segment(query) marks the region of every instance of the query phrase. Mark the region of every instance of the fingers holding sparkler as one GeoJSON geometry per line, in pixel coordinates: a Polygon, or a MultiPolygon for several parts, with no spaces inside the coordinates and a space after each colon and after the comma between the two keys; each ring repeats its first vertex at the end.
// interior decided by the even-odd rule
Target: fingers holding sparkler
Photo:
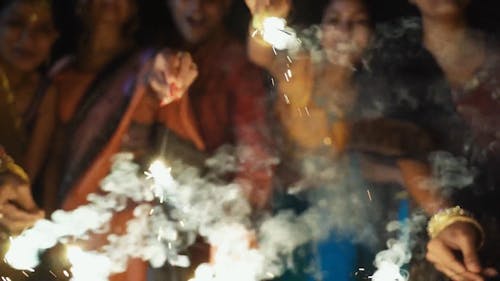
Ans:
{"type": "Polygon", "coordinates": [[[16,176],[9,174],[5,174],[1,176],[0,183],[0,225],[13,234],[18,234],[23,230],[31,226],[38,220],[44,218],[44,211],[39,210],[32,196],[31,192],[30,185],[16,176]]]}
{"type": "Polygon", "coordinates": [[[164,105],[181,98],[196,78],[198,74],[197,67],[189,53],[185,52],[178,52],[176,53],[169,50],[159,53],[154,59],[151,72],[148,77],[148,84],[161,100],[161,104],[164,105]]]}
{"type": "Polygon", "coordinates": [[[28,228],[35,224],[36,222],[44,217],[44,212],[40,210],[27,211],[11,203],[1,205],[0,209],[0,213],[3,215],[0,218],[0,224],[6,228],[11,234],[17,234],[21,233],[24,229],[28,228]]]}

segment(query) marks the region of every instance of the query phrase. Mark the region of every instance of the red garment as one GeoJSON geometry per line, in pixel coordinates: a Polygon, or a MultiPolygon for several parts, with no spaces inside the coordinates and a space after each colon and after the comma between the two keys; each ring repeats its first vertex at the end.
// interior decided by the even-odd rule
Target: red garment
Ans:
{"type": "Polygon", "coordinates": [[[201,47],[192,55],[198,67],[199,75],[187,93],[179,99],[160,108],[158,116],[154,116],[150,113],[155,111],[153,102],[145,102],[136,115],[136,121],[143,123],[151,122],[155,119],[162,123],[179,137],[190,142],[200,151],[212,152],[223,144],[235,144],[247,148],[239,150],[240,168],[241,172],[237,175],[240,182],[245,182],[246,191],[253,205],[259,207],[265,206],[269,201],[271,194],[271,183],[272,173],[270,168],[267,164],[270,157],[268,136],[266,126],[266,92],[261,70],[249,62],[244,46],[228,36],[224,35],[201,47]]]}
{"type": "MultiPolygon", "coordinates": [[[[156,120],[161,123],[181,139],[190,142],[197,150],[211,153],[223,144],[231,144],[239,146],[236,152],[240,165],[235,180],[240,183],[250,202],[255,208],[264,208],[269,204],[272,191],[271,188],[272,170],[269,164],[270,155],[268,147],[269,143],[266,126],[266,91],[264,86],[262,72],[248,61],[244,47],[236,41],[226,36],[222,36],[203,46],[199,46],[192,56],[200,74],[189,89],[181,98],[161,107],[157,117],[147,113],[156,112],[154,102],[144,102],[137,114],[136,121],[146,123],[156,120]]],[[[201,242],[198,242],[188,251],[194,267],[201,262],[207,262],[208,258],[209,246],[201,242]]]]}
{"type": "MultiPolygon", "coordinates": [[[[134,86],[135,82],[144,62],[145,54],[138,53],[129,57],[119,69],[107,78],[106,88],[101,92],[98,100],[83,118],[82,125],[73,132],[79,137],[59,135],[67,140],[59,140],[58,144],[65,143],[60,149],[69,148],[69,151],[59,151],[59,156],[69,156],[65,165],[80,162],[85,153],[79,150],[80,146],[74,144],[88,145],[90,133],[97,134],[101,132],[93,132],[93,122],[107,122],[105,114],[115,105],[117,95],[131,95],[127,106],[120,118],[110,137],[104,145],[98,148],[98,153],[84,171],[77,175],[62,204],[63,210],[72,210],[87,203],[87,196],[92,193],[99,193],[99,182],[110,172],[111,157],[120,151],[122,140],[130,125],[134,113],[144,97],[144,87],[134,86]],[[70,155],[62,155],[66,152],[70,155]]],[[[53,84],[60,94],[59,99],[59,119],[62,126],[59,131],[74,120],[76,114],[84,101],[87,90],[91,84],[96,78],[94,73],[79,72],[70,61],[53,74],[53,84]]],[[[109,280],[116,281],[137,281],[146,280],[147,272],[147,264],[139,260],[131,260],[126,272],[112,276],[109,280]]],[[[133,209],[129,208],[121,213],[115,215],[111,223],[111,233],[120,234],[124,233],[127,220],[131,218],[133,209]]],[[[94,248],[106,243],[106,235],[94,236],[86,246],[94,248]]],[[[59,176],[64,176],[64,171],[59,171],[59,176]]]]}
{"type": "MultiPolygon", "coordinates": [[[[255,160],[267,160],[269,155],[267,150],[265,136],[265,91],[259,70],[248,62],[244,48],[228,37],[202,49],[194,56],[200,70],[200,76],[189,92],[180,99],[160,108],[155,94],[145,94],[147,89],[143,83],[138,83],[129,103],[112,135],[89,165],[75,180],[64,201],[63,208],[69,211],[86,203],[88,194],[98,192],[99,181],[109,173],[111,157],[118,152],[132,121],[149,125],[158,120],[182,138],[193,143],[198,150],[211,152],[224,143],[235,143],[248,146],[247,157],[240,157],[244,168],[239,176],[251,182],[254,188],[250,188],[251,197],[256,205],[264,205],[268,200],[270,193],[271,174],[265,165],[255,165],[255,160]]],[[[137,54],[111,77],[108,86],[87,114],[73,133],[80,136],[74,139],[68,146],[69,164],[81,162],[86,156],[90,141],[98,136],[93,124],[102,123],[107,113],[106,108],[111,108],[117,93],[121,93],[130,75],[146,74],[137,54]]],[[[85,94],[94,79],[94,74],[83,73],[67,66],[54,76],[54,84],[60,93],[60,119],[63,124],[71,124],[85,94]]],[[[145,280],[146,265],[140,261],[132,261],[125,273],[113,276],[112,280],[145,280]]],[[[130,212],[116,215],[112,223],[112,232],[119,234],[124,231],[130,212]]],[[[105,242],[104,236],[92,241],[96,246],[105,242]]],[[[145,78],[139,75],[139,79],[145,78]]]]}

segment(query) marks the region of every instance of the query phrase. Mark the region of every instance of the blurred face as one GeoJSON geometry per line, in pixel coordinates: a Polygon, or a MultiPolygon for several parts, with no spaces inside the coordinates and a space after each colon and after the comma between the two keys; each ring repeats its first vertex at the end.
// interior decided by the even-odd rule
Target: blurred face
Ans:
{"type": "Polygon", "coordinates": [[[322,20],[322,45],[330,62],[345,65],[355,65],[360,61],[364,52],[368,47],[371,37],[372,31],[370,25],[370,20],[368,12],[366,8],[361,0],[332,0],[326,10],[322,20]]]}
{"type": "Polygon", "coordinates": [[[195,44],[201,43],[222,26],[224,17],[229,8],[230,0],[167,0],[176,26],[183,37],[188,43],[195,44]]]}
{"type": "MultiPolygon", "coordinates": [[[[118,26],[122,26],[130,21],[136,15],[136,3],[132,0],[78,0],[79,9],[84,13],[81,16],[86,23],[91,25],[108,24],[112,24],[118,26]]],[[[141,0],[145,2],[149,0],[141,0]]]]}
{"type": "Polygon", "coordinates": [[[57,36],[52,19],[51,9],[49,5],[34,1],[14,1],[1,12],[0,17],[0,59],[12,67],[22,71],[33,71],[48,59],[52,46],[57,36]]]}
{"type": "Polygon", "coordinates": [[[438,18],[449,17],[453,18],[462,16],[464,14],[465,10],[470,2],[470,0],[411,0],[411,2],[417,6],[423,16],[437,17],[438,18]]]}

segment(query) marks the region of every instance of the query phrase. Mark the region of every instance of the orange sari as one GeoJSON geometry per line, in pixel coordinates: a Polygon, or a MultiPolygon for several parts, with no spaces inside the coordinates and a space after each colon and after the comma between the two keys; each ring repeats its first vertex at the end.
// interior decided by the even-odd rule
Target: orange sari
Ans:
{"type": "MultiPolygon", "coordinates": [[[[56,171],[54,177],[61,180],[60,188],[47,193],[46,199],[53,205],[56,192],[60,199],[58,203],[64,210],[72,210],[87,203],[87,196],[92,193],[99,193],[99,182],[110,172],[111,157],[120,151],[122,140],[128,130],[133,114],[143,99],[145,91],[136,81],[143,64],[152,56],[151,50],[132,54],[119,58],[98,75],[78,71],[71,60],[67,59],[56,66],[53,76],[53,84],[60,93],[58,117],[61,124],[57,135],[55,160],[64,160],[51,170],[56,171]]],[[[131,260],[126,272],[112,276],[110,280],[115,281],[137,281],[146,280],[147,264],[140,260],[131,260]]],[[[132,216],[132,207],[123,212],[115,215],[111,223],[111,233],[118,234],[123,234],[126,228],[126,223],[132,216]]],[[[94,248],[106,243],[106,236],[102,235],[92,238],[86,246],[94,248]]]]}

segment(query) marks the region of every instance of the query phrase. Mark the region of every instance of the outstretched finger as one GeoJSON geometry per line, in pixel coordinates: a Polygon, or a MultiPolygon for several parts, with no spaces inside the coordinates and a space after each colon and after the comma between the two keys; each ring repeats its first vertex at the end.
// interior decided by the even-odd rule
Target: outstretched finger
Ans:
{"type": "Polygon", "coordinates": [[[461,273],[456,272],[449,268],[441,264],[434,264],[434,265],[438,271],[440,271],[451,279],[455,281],[484,281],[484,278],[479,275],[478,274],[466,271],[461,273]]]}
{"type": "Polygon", "coordinates": [[[469,233],[465,233],[461,238],[457,239],[456,243],[460,249],[463,255],[463,259],[465,266],[467,270],[475,273],[479,273],[482,269],[480,264],[476,246],[476,236],[474,232],[469,233]]]}
{"type": "Polygon", "coordinates": [[[178,76],[177,86],[182,89],[188,87],[189,85],[192,81],[192,73],[195,68],[196,70],[196,65],[194,64],[192,59],[189,53],[184,53],[180,58],[180,64],[178,76]]]}
{"type": "Polygon", "coordinates": [[[2,213],[0,217],[0,224],[12,234],[17,234],[30,227],[34,225],[38,220],[43,218],[43,212],[39,212],[32,214],[19,216],[19,214],[14,215],[11,213],[2,213]]]}
{"type": "Polygon", "coordinates": [[[17,187],[16,192],[16,198],[14,201],[23,209],[27,211],[37,210],[38,208],[37,204],[36,204],[32,195],[30,185],[26,184],[22,184],[17,187]]]}
{"type": "Polygon", "coordinates": [[[3,218],[0,218],[0,225],[2,225],[10,234],[15,235],[17,235],[34,224],[32,222],[24,221],[16,221],[5,217],[1,217],[3,218]]]}
{"type": "Polygon", "coordinates": [[[44,214],[43,211],[38,210],[29,212],[25,210],[21,209],[17,207],[12,204],[4,204],[0,209],[0,211],[3,217],[11,220],[20,221],[25,221],[29,222],[37,220],[43,217],[44,214]]]}
{"type": "Polygon", "coordinates": [[[174,55],[170,54],[161,54],[159,60],[164,66],[160,71],[163,73],[165,81],[169,84],[171,84],[176,78],[178,76],[180,64],[180,59],[182,55],[182,53],[180,52],[174,55]]]}
{"type": "Polygon", "coordinates": [[[465,281],[459,274],[444,266],[440,264],[434,264],[434,267],[440,272],[445,275],[449,278],[454,281],[465,281]]]}
{"type": "Polygon", "coordinates": [[[462,273],[466,271],[465,266],[458,261],[453,254],[452,250],[450,248],[443,244],[443,242],[437,239],[434,239],[429,242],[427,247],[428,249],[428,256],[434,259],[430,262],[438,263],[451,270],[457,273],[462,273]]]}

